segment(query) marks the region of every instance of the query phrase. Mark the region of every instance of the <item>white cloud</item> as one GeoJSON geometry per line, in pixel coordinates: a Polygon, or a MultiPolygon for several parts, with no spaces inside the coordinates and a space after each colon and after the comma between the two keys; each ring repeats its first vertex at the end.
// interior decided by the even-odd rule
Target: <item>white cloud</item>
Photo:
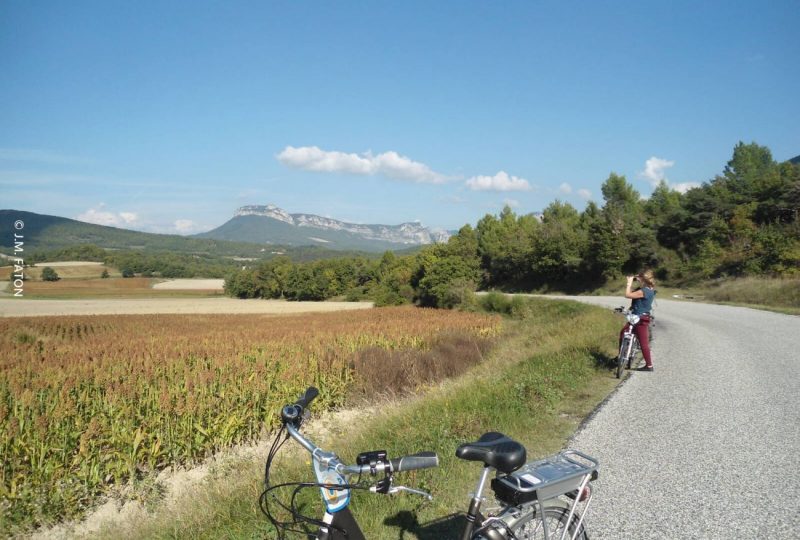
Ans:
{"type": "Polygon", "coordinates": [[[130,212],[121,212],[120,211],[119,216],[124,222],[124,223],[129,224],[135,223],[138,219],[138,215],[136,213],[130,212]]]}
{"type": "Polygon", "coordinates": [[[510,176],[503,170],[492,176],[476,176],[471,178],[466,181],[466,185],[471,189],[477,191],[529,191],[531,187],[528,181],[522,178],[510,176]]]}
{"type": "Polygon", "coordinates": [[[185,219],[179,219],[174,222],[174,226],[175,230],[179,233],[185,234],[191,232],[197,228],[197,224],[191,220],[185,219]]]}
{"type": "Polygon", "coordinates": [[[677,183],[673,185],[669,181],[666,176],[665,170],[670,167],[674,166],[675,162],[653,156],[645,162],[645,170],[640,172],[640,176],[648,180],[654,188],[658,186],[661,181],[665,182],[669,188],[679,192],[684,193],[693,188],[699,187],[700,183],[690,182],[677,183]]]}
{"type": "Polygon", "coordinates": [[[589,190],[585,189],[579,189],[577,192],[578,196],[579,196],[583,199],[588,201],[592,198],[592,194],[589,190]]]}
{"type": "Polygon", "coordinates": [[[683,183],[679,183],[674,185],[670,185],[670,188],[681,193],[685,193],[689,190],[695,188],[700,187],[700,183],[690,182],[683,183]]]}
{"type": "Polygon", "coordinates": [[[133,212],[122,212],[116,213],[105,210],[105,203],[100,203],[97,207],[91,208],[80,214],[75,218],[79,221],[100,225],[113,226],[130,225],[138,222],[138,215],[133,212]]]}
{"type": "Polygon", "coordinates": [[[564,181],[559,187],[559,191],[564,194],[571,194],[573,190],[572,186],[564,181]]]}
{"type": "Polygon", "coordinates": [[[382,175],[395,179],[411,181],[421,183],[442,183],[448,180],[446,176],[435,172],[426,165],[412,160],[393,151],[389,151],[376,155],[369,152],[363,154],[347,153],[335,151],[325,151],[315,146],[305,147],[296,147],[288,146],[276,156],[280,162],[289,167],[318,172],[327,172],[346,173],[360,175],[382,175]]]}
{"type": "Polygon", "coordinates": [[[673,166],[676,162],[653,156],[645,162],[645,170],[640,172],[640,176],[648,180],[654,188],[663,180],[666,180],[665,170],[673,166]]]}
{"type": "Polygon", "coordinates": [[[506,205],[512,208],[514,208],[519,207],[520,203],[518,200],[508,198],[503,200],[505,206],[506,205]]]}

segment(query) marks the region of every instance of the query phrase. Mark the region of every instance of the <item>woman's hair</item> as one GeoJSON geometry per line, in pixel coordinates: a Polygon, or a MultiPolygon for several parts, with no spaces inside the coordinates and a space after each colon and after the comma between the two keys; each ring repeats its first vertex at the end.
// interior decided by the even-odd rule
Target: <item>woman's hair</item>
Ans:
{"type": "Polygon", "coordinates": [[[650,288],[655,288],[655,281],[654,276],[652,270],[648,270],[641,271],[638,275],[640,281],[646,286],[650,288]]]}

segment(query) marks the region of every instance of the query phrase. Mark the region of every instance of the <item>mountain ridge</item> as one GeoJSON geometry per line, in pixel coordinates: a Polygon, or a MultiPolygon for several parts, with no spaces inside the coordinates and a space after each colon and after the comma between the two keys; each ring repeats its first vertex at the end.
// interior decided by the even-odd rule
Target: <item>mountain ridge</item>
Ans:
{"type": "Polygon", "coordinates": [[[291,213],[273,204],[266,205],[247,205],[238,208],[230,220],[217,228],[194,236],[200,238],[212,238],[222,240],[234,240],[258,243],[296,245],[324,245],[331,248],[344,249],[359,249],[374,251],[420,246],[438,242],[446,242],[451,235],[446,231],[428,229],[419,222],[405,222],[398,225],[370,224],[358,224],[312,214],[300,213],[291,213]]]}
{"type": "Polygon", "coordinates": [[[165,252],[216,256],[225,258],[242,257],[257,259],[267,259],[284,254],[295,260],[312,260],[351,255],[368,255],[364,252],[328,249],[323,245],[296,246],[269,245],[232,241],[223,241],[207,238],[198,238],[174,234],[152,233],[84,222],[65,217],[12,209],[0,209],[0,230],[15,231],[19,236],[5,235],[0,241],[0,252],[14,254],[14,240],[23,241],[22,251],[15,254],[24,258],[39,252],[54,251],[84,245],[91,245],[110,250],[132,250],[147,253],[165,252]],[[15,223],[19,221],[23,222],[21,228],[15,223]]]}

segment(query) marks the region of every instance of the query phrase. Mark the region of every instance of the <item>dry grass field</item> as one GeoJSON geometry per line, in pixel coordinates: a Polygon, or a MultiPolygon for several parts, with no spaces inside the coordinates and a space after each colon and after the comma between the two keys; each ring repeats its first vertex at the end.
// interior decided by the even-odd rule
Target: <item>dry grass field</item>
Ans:
{"type": "Polygon", "coordinates": [[[112,277],[104,279],[96,277],[91,279],[81,278],[65,278],[55,282],[35,281],[25,281],[24,286],[24,298],[33,298],[69,299],[76,298],[155,298],[223,296],[223,291],[215,289],[154,289],[153,285],[164,280],[153,278],[136,277],[130,278],[112,277]]]}
{"type": "Polygon", "coordinates": [[[173,279],[159,283],[153,284],[153,289],[174,290],[210,290],[223,291],[225,279],[199,279],[193,278],[191,279],[173,279]]]}
{"type": "Polygon", "coordinates": [[[274,411],[311,383],[321,388],[320,408],[340,405],[353,398],[394,389],[408,390],[460,372],[480,361],[487,344],[499,331],[499,318],[476,314],[403,307],[320,314],[287,316],[219,315],[66,316],[0,319],[0,453],[3,457],[0,473],[0,530],[17,531],[80,515],[100,496],[143,481],[167,466],[192,463],[228,446],[254,439],[275,420],[274,411]]]}
{"type": "Polygon", "coordinates": [[[34,299],[6,297],[0,299],[0,317],[23,317],[81,315],[210,314],[238,314],[277,315],[369,309],[374,306],[372,302],[339,302],[331,301],[323,302],[250,299],[237,299],[217,296],[204,298],[193,295],[184,298],[165,292],[154,298],[144,294],[139,297],[119,297],[111,295],[105,298],[90,298],[79,296],[69,299],[60,299],[38,298],[34,299]]]}
{"type": "MultiPolygon", "coordinates": [[[[111,276],[119,277],[120,273],[117,269],[106,266],[100,263],[82,262],[64,262],[60,263],[41,263],[33,267],[26,267],[24,271],[26,278],[34,280],[41,280],[41,273],[44,268],[49,266],[55,270],[61,279],[85,279],[100,278],[104,270],[107,270],[111,276]]],[[[0,281],[8,281],[13,271],[13,266],[4,266],[0,268],[0,281]]]]}

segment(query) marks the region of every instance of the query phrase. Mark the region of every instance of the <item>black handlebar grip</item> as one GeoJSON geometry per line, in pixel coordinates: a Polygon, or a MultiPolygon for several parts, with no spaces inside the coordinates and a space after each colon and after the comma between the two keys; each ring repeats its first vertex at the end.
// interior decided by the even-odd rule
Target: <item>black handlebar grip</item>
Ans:
{"type": "Polygon", "coordinates": [[[421,452],[416,454],[393,459],[390,460],[392,472],[400,472],[421,469],[437,467],[439,463],[437,454],[434,452],[421,452]]]}
{"type": "Polygon", "coordinates": [[[315,387],[312,386],[307,388],[305,393],[294,403],[304,409],[308,408],[312,401],[319,395],[319,390],[315,387]]]}

